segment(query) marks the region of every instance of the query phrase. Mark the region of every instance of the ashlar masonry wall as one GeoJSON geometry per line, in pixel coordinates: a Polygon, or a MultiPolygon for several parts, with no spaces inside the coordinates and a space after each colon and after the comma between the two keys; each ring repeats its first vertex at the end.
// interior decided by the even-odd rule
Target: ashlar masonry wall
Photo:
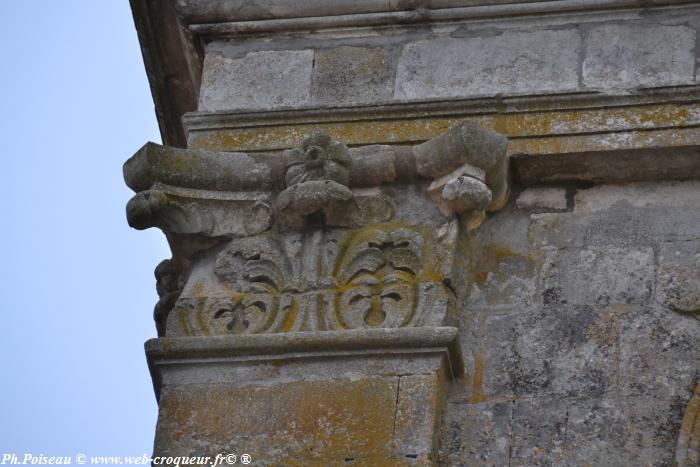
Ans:
{"type": "Polygon", "coordinates": [[[700,185],[697,181],[587,185],[551,185],[525,188],[514,192],[508,207],[483,223],[474,238],[473,288],[463,311],[463,348],[468,350],[469,378],[451,392],[443,431],[442,458],[445,465],[672,465],[685,408],[700,374],[700,327],[696,319],[700,303],[700,185]]]}

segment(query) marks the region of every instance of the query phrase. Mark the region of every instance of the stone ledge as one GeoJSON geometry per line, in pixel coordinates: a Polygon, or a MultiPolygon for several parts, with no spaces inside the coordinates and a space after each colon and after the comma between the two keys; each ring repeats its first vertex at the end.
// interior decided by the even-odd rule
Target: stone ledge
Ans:
{"type": "Polygon", "coordinates": [[[348,2],[343,0],[270,0],[256,2],[257,8],[244,8],[246,1],[236,0],[222,3],[210,0],[185,0],[177,3],[178,12],[191,23],[241,22],[296,18],[382,13],[410,12],[415,14],[419,11],[455,10],[459,12],[468,11],[475,17],[490,11],[496,14],[504,14],[542,9],[554,10],[559,9],[569,10],[575,8],[583,10],[596,8],[600,9],[633,6],[637,7],[658,5],[681,4],[686,3],[681,1],[669,2],[656,1],[644,2],[632,0],[576,1],[553,1],[547,2],[528,0],[432,0],[428,2],[398,2],[391,0],[369,0],[348,2]]]}
{"type": "Polygon", "coordinates": [[[508,137],[511,142],[509,154],[553,154],[605,149],[622,149],[652,146],[649,135],[654,139],[669,131],[676,136],[681,131],[688,133],[685,138],[675,137],[661,145],[688,146],[700,141],[693,133],[700,124],[700,86],[681,86],[642,91],[629,95],[612,96],[601,93],[579,93],[543,96],[517,96],[488,99],[467,99],[437,102],[422,102],[321,109],[282,110],[271,112],[214,113],[206,112],[189,113],[183,118],[190,148],[219,151],[268,151],[293,147],[302,135],[318,128],[349,145],[376,144],[413,144],[427,140],[443,133],[460,120],[468,118],[480,126],[491,129],[508,137]]]}
{"type": "Polygon", "coordinates": [[[211,14],[202,16],[203,9],[201,4],[189,8],[180,6],[180,13],[189,23],[189,28],[195,35],[208,37],[217,36],[304,31],[335,28],[352,28],[390,26],[394,25],[454,21],[475,21],[487,19],[516,18],[526,16],[566,14],[607,11],[660,8],[686,5],[693,2],[686,0],[667,1],[617,0],[572,0],[501,2],[478,2],[465,6],[466,2],[457,0],[438,2],[415,7],[413,2],[398,3],[405,7],[376,6],[385,2],[346,2],[339,0],[328,2],[309,2],[305,8],[302,2],[294,2],[293,8],[279,8],[279,3],[289,3],[278,1],[269,2],[278,7],[276,11],[264,12],[264,6],[256,13],[241,16],[239,2],[232,3],[230,8],[210,8],[211,14]]]}
{"type": "Polygon", "coordinates": [[[272,361],[277,360],[308,360],[376,356],[445,355],[452,378],[456,378],[464,373],[464,369],[457,328],[451,327],[420,327],[414,328],[310,332],[224,336],[161,338],[151,339],[144,344],[157,396],[160,392],[161,380],[163,368],[174,365],[185,365],[193,368],[204,363],[218,363],[229,364],[272,361]]]}
{"type": "MultiPolygon", "coordinates": [[[[468,98],[430,99],[380,103],[372,105],[343,105],[301,106],[293,108],[278,107],[274,111],[246,110],[210,112],[189,112],[183,116],[183,123],[187,132],[224,129],[288,126],[305,124],[346,123],[403,119],[452,118],[456,119],[497,114],[529,114],[535,119],[541,113],[550,114],[554,112],[587,111],[581,118],[595,116],[601,111],[649,106],[670,105],[689,105],[700,101],[700,85],[687,85],[652,88],[614,94],[599,92],[570,92],[533,95],[498,95],[468,98]]],[[[647,120],[654,120],[651,115],[647,120]]]]}
{"type": "Polygon", "coordinates": [[[441,134],[465,116],[482,127],[492,129],[509,137],[509,150],[516,181],[528,184],[547,182],[585,181],[610,182],[649,180],[692,179],[700,177],[700,160],[697,149],[700,145],[700,86],[682,86],[639,91],[633,94],[612,96],[599,93],[579,93],[545,96],[517,96],[494,99],[469,99],[439,102],[422,102],[329,109],[301,109],[294,111],[227,113],[189,113],[184,118],[191,149],[227,151],[268,151],[291,147],[303,133],[319,128],[351,145],[374,143],[391,144],[414,144],[441,134]]]}

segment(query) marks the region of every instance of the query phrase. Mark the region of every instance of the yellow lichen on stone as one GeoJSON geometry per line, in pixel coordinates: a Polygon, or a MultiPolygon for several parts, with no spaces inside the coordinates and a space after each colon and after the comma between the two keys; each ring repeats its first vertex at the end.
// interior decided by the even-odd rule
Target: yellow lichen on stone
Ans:
{"type": "MultiPolygon", "coordinates": [[[[162,449],[178,447],[184,452],[196,451],[201,452],[208,446],[233,446],[250,454],[258,463],[272,462],[276,465],[337,465],[351,461],[353,465],[376,466],[419,465],[412,459],[405,459],[396,447],[402,443],[394,438],[399,377],[365,377],[359,380],[301,381],[276,384],[270,387],[256,386],[235,387],[229,386],[190,387],[185,389],[162,391],[158,432],[155,449],[160,454],[162,449]],[[197,440],[207,440],[204,445],[197,440]]],[[[217,452],[201,454],[215,456],[217,452]]]]}
{"type": "MultiPolygon", "coordinates": [[[[191,130],[189,137],[189,147],[195,149],[234,151],[261,151],[293,148],[301,138],[315,129],[323,130],[333,138],[351,145],[380,144],[411,144],[424,141],[444,133],[451,127],[467,117],[479,125],[503,134],[516,143],[517,149],[510,149],[511,153],[525,152],[534,154],[562,152],[559,148],[572,146],[571,138],[586,138],[593,142],[613,138],[605,133],[624,135],[636,131],[646,131],[673,128],[677,131],[681,129],[692,129],[700,123],[700,105],[691,103],[686,105],[670,104],[648,104],[609,108],[600,108],[522,112],[492,113],[448,117],[418,116],[406,119],[385,118],[368,115],[366,119],[357,119],[335,122],[326,120],[315,123],[287,123],[251,125],[205,130],[191,130]],[[556,138],[566,137],[563,141],[556,138]]],[[[577,152],[572,149],[563,152],[577,152]]]]}

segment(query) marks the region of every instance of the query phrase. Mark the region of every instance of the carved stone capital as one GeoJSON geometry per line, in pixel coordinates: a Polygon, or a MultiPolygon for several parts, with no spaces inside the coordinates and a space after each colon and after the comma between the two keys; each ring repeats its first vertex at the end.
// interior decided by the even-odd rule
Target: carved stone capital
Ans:
{"type": "Polygon", "coordinates": [[[313,132],[295,148],[276,154],[215,153],[168,148],[148,143],[124,165],[125,180],[137,193],[127,204],[127,219],[134,228],[158,227],[164,231],[173,249],[172,267],[181,286],[162,297],[156,314],[159,329],[169,336],[191,336],[433,326],[454,324],[455,280],[451,275],[460,233],[459,213],[498,209],[507,190],[506,138],[466,121],[439,137],[414,147],[368,146],[350,149],[321,132],[313,132]]]}
{"type": "Polygon", "coordinates": [[[357,460],[362,465],[433,465],[437,456],[437,440],[446,382],[463,374],[456,309],[466,286],[462,266],[470,261],[466,237],[488,211],[498,209],[507,195],[506,139],[466,121],[440,137],[410,148],[379,145],[350,148],[320,132],[313,132],[295,148],[275,154],[218,153],[173,149],[147,143],[124,167],[127,184],[138,193],[126,205],[129,224],[138,229],[159,227],[167,237],[174,256],[155,269],[160,299],[154,312],[159,338],[147,342],[147,354],[160,406],[155,455],[201,449],[190,440],[205,439],[207,455],[227,451],[229,443],[245,444],[257,462],[285,465],[293,461],[325,466],[357,460]],[[216,418],[222,427],[209,431],[203,420],[216,418]],[[303,424],[304,436],[295,434],[303,424]],[[259,419],[271,421],[257,427],[259,419]]]}
{"type": "Polygon", "coordinates": [[[466,122],[442,136],[411,148],[376,145],[350,149],[318,131],[305,138],[298,147],[279,154],[214,153],[166,148],[149,143],[125,164],[125,180],[137,193],[127,205],[127,219],[134,228],[159,227],[168,236],[181,287],[160,301],[156,315],[159,328],[169,336],[293,332],[372,328],[453,325],[454,294],[451,273],[460,226],[454,214],[497,208],[507,189],[505,138],[466,122]]]}

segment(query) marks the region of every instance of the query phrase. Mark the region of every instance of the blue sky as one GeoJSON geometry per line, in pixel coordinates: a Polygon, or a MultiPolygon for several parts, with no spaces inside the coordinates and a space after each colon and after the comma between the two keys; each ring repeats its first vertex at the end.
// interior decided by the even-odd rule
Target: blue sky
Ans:
{"type": "Polygon", "coordinates": [[[0,180],[2,263],[0,270],[1,311],[0,344],[0,452],[29,453],[51,455],[139,455],[151,452],[157,409],[143,350],[143,341],[155,335],[151,311],[157,299],[152,271],[160,260],[170,256],[165,239],[158,230],[134,231],[126,225],[124,207],[131,194],[122,180],[122,165],[145,141],[161,142],[128,0],[41,1],[5,2],[0,20],[2,65],[0,71],[4,105],[0,115],[3,135],[0,180]]]}

